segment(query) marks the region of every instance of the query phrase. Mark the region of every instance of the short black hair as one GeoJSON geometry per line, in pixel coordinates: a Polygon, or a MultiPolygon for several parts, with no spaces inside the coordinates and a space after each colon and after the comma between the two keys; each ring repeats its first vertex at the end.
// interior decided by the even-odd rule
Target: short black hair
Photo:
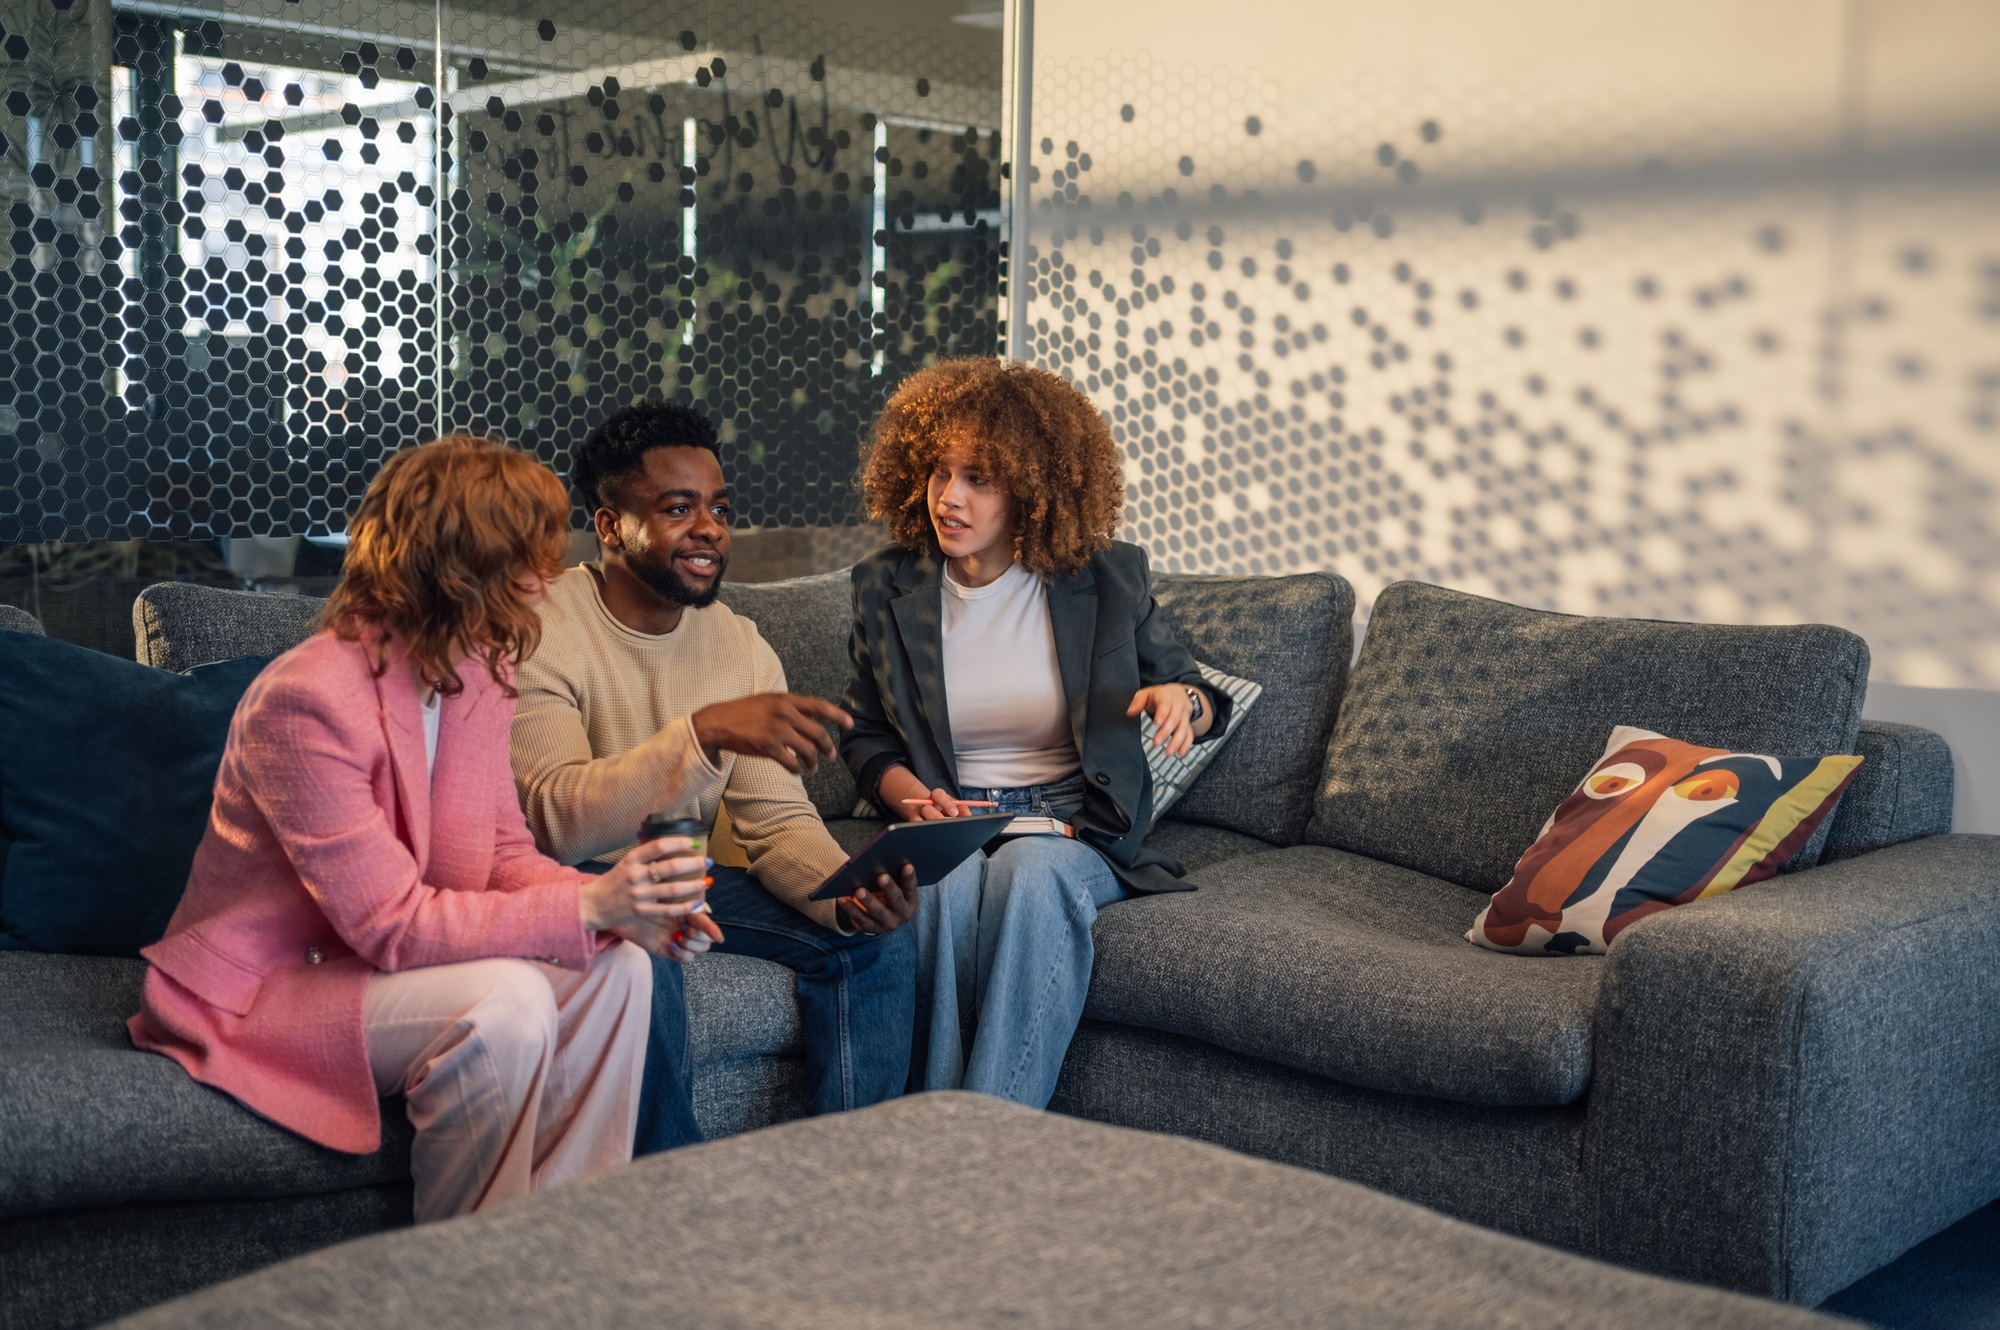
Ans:
{"type": "Polygon", "coordinates": [[[569,474],[570,485],[587,512],[615,505],[606,486],[642,469],[646,453],[659,447],[700,447],[721,456],[715,425],[691,406],[651,398],[629,405],[607,418],[573,450],[569,474]]]}

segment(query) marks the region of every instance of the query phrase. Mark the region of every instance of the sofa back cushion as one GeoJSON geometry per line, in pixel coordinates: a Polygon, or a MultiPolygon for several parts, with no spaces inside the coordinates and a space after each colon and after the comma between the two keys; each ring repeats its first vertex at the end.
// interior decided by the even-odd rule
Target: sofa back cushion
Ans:
{"type": "Polygon", "coordinates": [[[279,654],[302,642],[316,630],[317,619],[326,602],[322,598],[250,592],[183,583],[159,583],[141,590],[133,605],[136,659],[160,669],[180,672],[203,664],[246,656],[279,654]]]}
{"type": "Polygon", "coordinates": [[[236,704],[269,657],[225,661],[185,674],[169,673],[43,636],[0,634],[0,825],[4,825],[5,854],[0,863],[0,948],[132,957],[161,936],[183,892],[194,854],[206,827],[215,776],[236,704]]]}
{"type": "MultiPolygon", "coordinates": [[[[1702,746],[1761,753],[1854,753],[1868,671],[1869,649],[1857,635],[1830,626],[1726,626],[1583,617],[1537,611],[1421,583],[1393,584],[1378,596],[1327,754],[1307,838],[1315,843],[1362,853],[1484,891],[1498,891],[1546,819],[1601,754],[1607,733],[1621,724],[1650,729],[1702,746]]],[[[1825,823],[1792,864],[1816,863],[1828,830],[1825,823]]]]}
{"type": "MultiPolygon", "coordinates": [[[[751,620],[779,657],[784,669],[789,690],[839,703],[846,690],[849,667],[849,640],[853,617],[850,574],[844,570],[769,583],[724,583],[720,599],[734,612],[751,620]]],[[[846,818],[854,812],[858,797],[855,783],[845,764],[837,758],[821,761],[818,771],[803,777],[807,791],[822,818],[846,818]]]]}
{"type": "Polygon", "coordinates": [[[1312,796],[1353,656],[1354,590],[1345,579],[1327,572],[1277,577],[1223,577],[1165,573],[1155,578],[1155,599],[1172,614],[1184,644],[1199,661],[1262,685],[1262,695],[1227,745],[1171,810],[1175,819],[1228,829],[1280,845],[1299,842],[1312,811],[1312,796]]]}

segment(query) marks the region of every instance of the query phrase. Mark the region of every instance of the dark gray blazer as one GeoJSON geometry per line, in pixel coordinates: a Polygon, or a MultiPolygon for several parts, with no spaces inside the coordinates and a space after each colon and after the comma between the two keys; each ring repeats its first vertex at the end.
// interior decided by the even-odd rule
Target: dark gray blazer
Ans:
{"type": "MultiPolygon", "coordinates": [[[[1124,714],[1139,687],[1175,682],[1206,686],[1191,655],[1176,637],[1169,614],[1154,602],[1145,551],[1116,542],[1076,575],[1048,586],[1050,615],[1058,661],[1085,783],[1084,805],[1074,822],[1078,838],[1105,855],[1124,886],[1146,892],[1187,890],[1179,863],[1140,846],[1151,826],[1152,784],[1137,719],[1124,714]]],[[[942,665],[942,558],[891,546],[856,565],[852,573],[855,620],[850,642],[851,669],[845,704],[856,724],[845,734],[840,750],[865,797],[874,798],[883,772],[900,761],[929,788],[958,789],[942,665]]],[[[1216,718],[1202,743],[1226,730],[1231,699],[1209,688],[1216,718]]]]}

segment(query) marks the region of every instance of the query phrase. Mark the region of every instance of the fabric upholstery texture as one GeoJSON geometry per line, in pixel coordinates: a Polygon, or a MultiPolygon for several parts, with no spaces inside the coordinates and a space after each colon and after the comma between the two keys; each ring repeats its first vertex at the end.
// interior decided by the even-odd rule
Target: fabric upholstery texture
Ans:
{"type": "Polygon", "coordinates": [[[698,1070],[711,1064],[751,1057],[800,1056],[800,1027],[793,972],[768,961],[749,956],[708,953],[685,963],[686,999],[691,1038],[690,1057],[698,1070]]]}
{"type": "Polygon", "coordinates": [[[267,661],[256,657],[213,664],[184,675],[169,673],[43,636],[10,633],[0,638],[0,816],[8,849],[0,865],[0,948],[131,956],[160,938],[185,888],[194,854],[205,830],[216,773],[236,704],[267,661]]]}
{"type": "Polygon", "coordinates": [[[1866,759],[1836,810],[1822,854],[1822,862],[1839,860],[1922,836],[1943,834],[1951,831],[1954,793],[1954,765],[1949,745],[1937,734],[1916,726],[1863,719],[1855,750],[1866,759]]]}
{"type": "Polygon", "coordinates": [[[79,1330],[313,1250],[411,1223],[411,1185],[407,1181],[331,1192],[252,1200],[192,1200],[105,1209],[74,1209],[0,1222],[0,1320],[12,1330],[79,1330]]]}
{"type": "Polygon", "coordinates": [[[1346,681],[1353,648],[1354,591],[1346,580],[1328,572],[1280,577],[1222,577],[1161,573],[1154,581],[1155,600],[1172,614],[1184,644],[1195,657],[1219,670],[1258,682],[1265,691],[1237,734],[1172,810],[1178,819],[1221,827],[1274,843],[1293,844],[1301,838],[1310,815],[1313,791],[1346,681]]]}
{"type": "Polygon", "coordinates": [[[1612,730],[1604,754],[1554,812],[1539,838],[1524,852],[1509,883],[1482,910],[1465,936],[1476,945],[1523,954],[1603,954],[1622,930],[1661,911],[1768,879],[1810,838],[1844,792],[1863,758],[1851,755],[1801,757],[1747,754],[1702,747],[1623,725],[1612,730]]]}
{"type": "Polygon", "coordinates": [[[1580,1251],[1585,1245],[1581,1160],[1585,1105],[1492,1108],[1381,1092],[1345,1085],[1174,1034],[1085,1019],[1072,1041],[1050,1110],[1119,1126],[1189,1137],[1286,1164],[1315,1169],[1486,1227],[1580,1251]]]}
{"type": "Polygon", "coordinates": [[[822,1330],[830,1324],[996,1326],[1394,1324],[1404,1327],[1810,1326],[1829,1323],[1813,1314],[1621,1271],[1473,1227],[1340,1181],[1179,1139],[1127,1132],[969,1095],[937,1094],[890,1102],[855,1114],[791,1123],[753,1137],[679,1150],[488,1213],[324,1251],[136,1316],[132,1327],[372,1325],[417,1330],[559,1324],[632,1325],[657,1319],[665,1308],[685,1323],[822,1330]],[[870,1260],[855,1260],[848,1234],[870,1235],[870,1260]]]}
{"type": "MultiPolygon", "coordinates": [[[[783,664],[788,690],[838,703],[846,691],[848,670],[848,644],[853,618],[851,582],[844,570],[772,583],[724,583],[720,598],[735,612],[751,620],[783,664]]],[[[858,801],[853,777],[845,763],[836,758],[820,762],[818,771],[803,778],[808,793],[823,820],[849,815],[858,801]]]]}
{"type": "Polygon", "coordinates": [[[0,604],[0,629],[24,632],[42,636],[44,630],[39,620],[27,610],[8,604],[0,604]]]}
{"type": "Polygon", "coordinates": [[[181,671],[205,664],[248,656],[281,654],[311,635],[326,601],[320,598],[249,592],[183,583],[159,583],[141,590],[133,605],[136,660],[169,671],[181,671]]]}
{"type": "Polygon", "coordinates": [[[804,1057],[780,1057],[748,1057],[707,1063],[698,1069],[693,1086],[694,1113],[705,1137],[712,1141],[802,1117],[810,1094],[804,1057]]]}
{"type": "Polygon", "coordinates": [[[861,848],[887,825],[886,819],[871,815],[864,817],[838,817],[828,818],[825,823],[829,833],[842,848],[851,854],[861,848]]]}
{"type": "Polygon", "coordinates": [[[273,1198],[379,1185],[407,1179],[410,1130],[404,1113],[384,1112],[384,1148],[372,1155],[348,1155],[317,1146],[251,1113],[225,1095],[195,1081],[170,1059],[133,1049],[123,1022],[138,1009],[145,962],[133,959],[15,953],[0,955],[0,1137],[7,1141],[7,1167],[0,1171],[0,1218],[136,1202],[273,1198]]]}
{"type": "MultiPolygon", "coordinates": [[[[143,960],[10,952],[0,956],[0,1138],[8,1141],[8,1167],[0,1172],[0,1220],[57,1209],[155,1201],[272,1197],[377,1185],[408,1179],[408,1117],[384,1105],[384,1149],[356,1157],[317,1147],[245,1110],[227,1096],[194,1081],[170,1060],[132,1048],[123,1020],[138,1009],[143,960]]],[[[791,972],[749,957],[709,955],[690,962],[686,981],[699,1116],[709,1135],[731,1134],[799,1113],[803,1102],[803,1071],[797,1070],[799,1022],[791,972]]]]}
{"type": "Polygon", "coordinates": [[[1205,741],[1195,743],[1185,755],[1174,756],[1154,742],[1157,728],[1151,715],[1140,716],[1142,746],[1152,778],[1152,816],[1157,819],[1165,814],[1195,783],[1238,733],[1261,693],[1263,685],[1222,672],[1205,664],[1198,666],[1210,689],[1227,697],[1232,704],[1222,733],[1205,736],[1205,741]]]}
{"type": "Polygon", "coordinates": [[[1813,1304],[2000,1194],[2000,997],[1992,958],[2000,953],[2000,836],[1953,835],[1926,838],[1777,879],[1660,916],[1626,932],[1607,958],[1597,1017],[1597,1060],[1585,1154],[1604,1259],[1813,1304]]]}
{"type": "Polygon", "coordinates": [[[1147,846],[1175,859],[1191,874],[1211,864],[1275,847],[1256,838],[1222,828],[1170,818],[1156,823],[1146,842],[1147,846]]]}
{"type": "MultiPolygon", "coordinates": [[[[1865,642],[1846,630],[1820,625],[1738,627],[1570,616],[1523,608],[1426,584],[1394,583],[1378,596],[1331,743],[1306,840],[1391,862],[1490,893],[1501,888],[1546,818],[1600,755],[1606,734],[1617,725],[1637,725],[1690,743],[1745,752],[1834,754],[1853,752],[1870,660],[1865,642]]],[[[1794,860],[1795,867],[1817,862],[1825,826],[1794,860]]]]}
{"type": "Polygon", "coordinates": [[[1527,958],[1503,956],[1466,945],[1462,927],[1486,898],[1451,883],[1344,852],[1302,846],[1213,863],[1190,875],[1198,891],[1117,903],[1101,911],[1095,928],[1096,958],[1086,1018],[1176,1033],[1344,1083],[1371,1089],[1491,1105],[1555,1105],[1577,1100],[1591,1079],[1591,1020],[1602,961],[1591,957],[1527,958]]]}

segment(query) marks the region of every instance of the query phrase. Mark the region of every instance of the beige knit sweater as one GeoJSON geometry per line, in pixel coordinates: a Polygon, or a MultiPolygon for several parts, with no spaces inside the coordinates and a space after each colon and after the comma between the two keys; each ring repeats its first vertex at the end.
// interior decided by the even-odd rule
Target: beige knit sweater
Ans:
{"type": "MultiPolygon", "coordinates": [[[[805,897],[848,858],[827,831],[798,778],[769,759],[722,753],[719,768],[708,761],[694,735],[692,713],[711,703],[787,688],[782,666],[753,623],[720,604],[685,611],[676,630],[659,636],[638,633],[616,620],[603,602],[596,565],[584,564],[555,580],[542,606],[542,644],[517,673],[519,697],[511,738],[512,766],[529,823],[543,849],[564,864],[616,857],[632,847],[643,816],[653,811],[695,817],[714,827],[719,809],[727,807],[726,822],[761,885],[817,922],[844,931],[831,902],[809,902],[805,897]]],[[[723,845],[713,853],[726,863],[723,845]]]]}

